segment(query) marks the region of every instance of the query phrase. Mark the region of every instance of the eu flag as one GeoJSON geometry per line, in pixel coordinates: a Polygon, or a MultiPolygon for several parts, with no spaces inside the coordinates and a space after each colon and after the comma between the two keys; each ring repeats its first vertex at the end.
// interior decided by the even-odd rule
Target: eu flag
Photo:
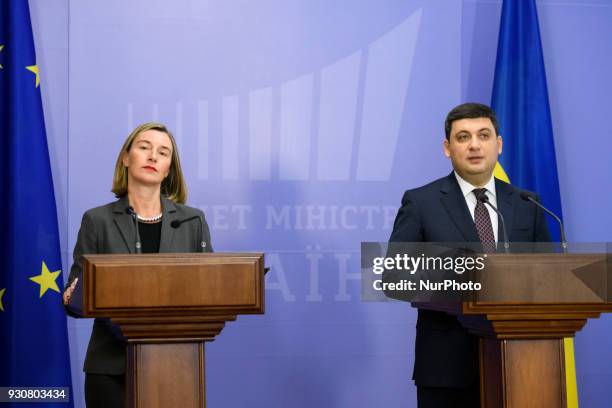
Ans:
{"type": "MultiPolygon", "coordinates": [[[[36,59],[27,0],[1,0],[0,5],[0,111],[2,196],[0,200],[2,223],[0,230],[0,247],[2,252],[0,270],[0,387],[70,387],[71,382],[66,320],[61,300],[62,273],[56,209],[41,99],[39,68],[36,59]]],[[[15,407],[40,406],[40,403],[15,403],[15,407]]],[[[51,403],[44,406],[63,407],[72,406],[72,403],[51,403]]]]}

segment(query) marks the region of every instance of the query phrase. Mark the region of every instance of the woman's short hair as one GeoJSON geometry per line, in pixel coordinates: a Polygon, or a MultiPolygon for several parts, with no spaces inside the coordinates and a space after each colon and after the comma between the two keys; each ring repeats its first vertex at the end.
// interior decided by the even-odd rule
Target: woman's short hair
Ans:
{"type": "Polygon", "coordinates": [[[120,151],[116,162],[113,180],[112,191],[118,198],[127,194],[128,180],[128,173],[127,168],[123,163],[124,155],[129,152],[136,137],[143,132],[150,130],[154,130],[162,132],[168,135],[172,145],[171,163],[168,175],[162,182],[161,187],[161,193],[171,200],[177,203],[184,204],[187,198],[187,189],[182,172],[176,143],[172,134],[163,123],[149,122],[136,127],[129,135],[125,141],[120,151]]]}

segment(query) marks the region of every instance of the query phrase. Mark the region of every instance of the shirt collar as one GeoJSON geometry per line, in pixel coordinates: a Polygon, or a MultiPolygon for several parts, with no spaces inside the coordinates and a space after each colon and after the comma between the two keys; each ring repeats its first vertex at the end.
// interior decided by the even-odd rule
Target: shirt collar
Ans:
{"type": "MultiPolygon", "coordinates": [[[[454,172],[455,176],[463,195],[466,197],[477,187],[473,185],[464,179],[455,171],[454,172]]],[[[485,188],[489,194],[496,198],[495,178],[492,175],[488,182],[482,187],[485,188]]]]}

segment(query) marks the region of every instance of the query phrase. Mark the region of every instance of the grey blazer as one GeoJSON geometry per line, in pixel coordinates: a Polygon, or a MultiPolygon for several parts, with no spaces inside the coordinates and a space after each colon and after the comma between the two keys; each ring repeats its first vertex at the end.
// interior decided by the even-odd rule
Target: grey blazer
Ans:
{"type": "MultiPolygon", "coordinates": [[[[126,211],[129,204],[126,195],[117,201],[88,210],[83,217],[73,255],[73,263],[66,286],[67,288],[76,277],[80,277],[82,273],[82,254],[120,254],[135,253],[135,228],[132,218],[126,211]]],[[[209,229],[202,210],[175,203],[162,196],[163,212],[159,253],[213,252],[209,229]],[[184,220],[193,216],[199,216],[202,221],[202,229],[197,219],[185,222],[176,228],[171,227],[172,220],[184,220]]],[[[126,343],[121,334],[119,328],[111,323],[109,319],[96,318],[93,327],[87,351],[83,370],[87,373],[119,375],[124,373],[126,368],[126,343]]],[[[79,317],[67,307],[66,312],[73,317],[79,317]]]]}

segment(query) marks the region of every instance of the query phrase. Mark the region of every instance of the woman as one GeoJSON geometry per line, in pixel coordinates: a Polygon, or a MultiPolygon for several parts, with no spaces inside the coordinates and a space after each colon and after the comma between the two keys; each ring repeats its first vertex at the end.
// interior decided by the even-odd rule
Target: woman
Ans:
{"type": "MultiPolygon", "coordinates": [[[[78,317],[67,305],[82,271],[81,255],[107,253],[212,252],[209,230],[202,211],[184,205],[187,194],[175,141],[172,135],[162,123],[146,123],[136,128],[128,137],[119,153],[116,163],[112,190],[119,200],[87,211],[83,217],[74,252],[74,261],[63,297],[69,316],[78,317]],[[134,217],[138,218],[138,235],[136,229],[134,217]],[[186,222],[171,224],[174,220],[186,222]],[[140,244],[135,242],[139,234],[140,244]]],[[[85,397],[87,407],[123,407],[125,395],[126,345],[118,327],[112,324],[109,319],[95,318],[84,364],[85,380],[85,397]]]]}

